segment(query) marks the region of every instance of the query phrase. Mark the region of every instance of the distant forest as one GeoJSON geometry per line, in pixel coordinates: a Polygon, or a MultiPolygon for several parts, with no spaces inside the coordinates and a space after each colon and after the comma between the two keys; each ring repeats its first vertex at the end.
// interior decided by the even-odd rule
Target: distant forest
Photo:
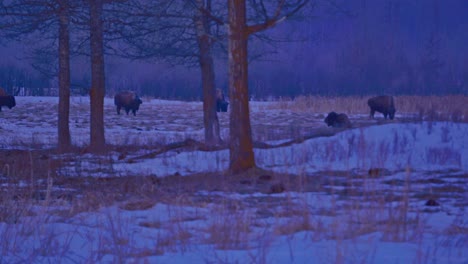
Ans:
{"type": "MultiPolygon", "coordinates": [[[[468,94],[468,0],[369,0],[331,1],[319,0],[315,6],[310,5],[293,21],[280,24],[257,38],[252,38],[249,48],[251,57],[249,67],[249,91],[252,99],[259,100],[282,97],[293,98],[300,95],[322,95],[326,96],[386,94],[401,95],[417,95],[468,94]]],[[[119,90],[136,90],[140,95],[158,98],[188,100],[201,100],[202,92],[199,68],[170,62],[166,60],[134,60],[106,55],[106,93],[109,97],[119,90]]],[[[9,93],[19,95],[57,95],[57,78],[36,69],[34,59],[27,60],[27,56],[9,55],[14,43],[0,40],[9,50],[0,52],[2,58],[11,57],[7,60],[0,60],[0,85],[9,93]]],[[[90,84],[89,63],[85,57],[75,56],[72,60],[72,94],[87,95],[90,84]]],[[[227,60],[226,55],[221,47],[215,54],[216,80],[217,86],[227,92],[227,60]]]]}

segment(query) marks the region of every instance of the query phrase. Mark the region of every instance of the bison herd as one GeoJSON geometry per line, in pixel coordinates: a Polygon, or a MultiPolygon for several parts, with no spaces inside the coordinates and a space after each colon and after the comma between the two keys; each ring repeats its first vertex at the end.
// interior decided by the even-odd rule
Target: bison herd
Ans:
{"type": "MultiPolygon", "coordinates": [[[[370,109],[370,117],[374,119],[375,112],[379,112],[383,114],[386,120],[388,116],[393,121],[396,110],[394,104],[394,100],[392,96],[382,95],[368,99],[367,103],[370,109]]],[[[340,128],[347,128],[351,127],[351,123],[347,115],[343,113],[338,114],[335,112],[330,112],[324,120],[324,121],[328,126],[340,128]]]]}
{"type": "MultiPolygon", "coordinates": [[[[367,102],[370,109],[370,117],[374,118],[375,111],[383,114],[385,119],[388,117],[393,120],[396,110],[394,104],[394,100],[392,96],[383,95],[370,98],[367,102]]],[[[131,91],[126,91],[115,94],[114,103],[117,108],[117,114],[120,114],[120,111],[123,107],[128,115],[131,110],[134,116],[142,103],[142,101],[138,95],[131,91]]],[[[330,112],[324,120],[324,121],[328,126],[340,128],[350,128],[352,125],[347,115],[343,113],[330,112]]],[[[229,104],[226,100],[224,94],[221,89],[216,89],[216,112],[226,112],[229,104]]]]}
{"type": "MultiPolygon", "coordinates": [[[[383,96],[378,96],[368,99],[367,103],[370,109],[370,117],[374,118],[375,112],[381,112],[386,120],[388,116],[392,121],[395,115],[396,109],[394,104],[394,100],[392,96],[382,95],[383,96]]],[[[128,116],[130,110],[136,117],[136,113],[142,103],[141,99],[135,92],[129,91],[118,92],[114,97],[114,103],[118,114],[120,115],[120,110],[123,108],[128,116]]],[[[330,112],[323,121],[329,126],[340,128],[351,128],[351,123],[347,115],[343,113],[330,112]]],[[[10,109],[16,106],[15,97],[6,93],[1,87],[0,89],[0,113],[1,111],[1,107],[5,106],[10,109]]],[[[227,112],[228,104],[221,89],[216,89],[216,112],[227,112]]]]}

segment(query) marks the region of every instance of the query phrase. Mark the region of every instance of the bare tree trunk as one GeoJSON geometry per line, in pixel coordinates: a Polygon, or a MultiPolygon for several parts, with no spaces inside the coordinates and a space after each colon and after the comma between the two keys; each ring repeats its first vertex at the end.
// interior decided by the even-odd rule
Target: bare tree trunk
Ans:
{"type": "Polygon", "coordinates": [[[68,0],[61,0],[59,3],[60,7],[59,8],[59,74],[58,78],[59,82],[59,93],[58,116],[58,148],[59,152],[65,152],[70,150],[71,146],[71,139],[69,125],[70,90],[70,47],[69,43],[70,39],[69,34],[69,4],[68,0]]]}
{"type": "Polygon", "coordinates": [[[231,108],[230,117],[230,172],[237,173],[245,171],[256,166],[253,149],[253,145],[251,131],[250,114],[248,96],[248,75],[247,52],[248,35],[246,21],[246,7],[245,0],[228,0],[229,19],[229,91],[231,108]]]}
{"type": "MultiPolygon", "coordinates": [[[[197,41],[199,48],[200,55],[199,56],[199,65],[200,63],[203,91],[203,111],[204,117],[205,139],[205,143],[210,145],[217,144],[221,142],[219,123],[216,111],[216,95],[215,80],[213,56],[211,50],[212,46],[210,36],[210,28],[207,16],[202,11],[198,11],[198,15],[195,17],[195,21],[197,32],[197,41]]],[[[205,7],[204,0],[197,0],[197,4],[199,8],[206,8],[210,11],[210,2],[205,7]]]]}
{"type": "Polygon", "coordinates": [[[91,76],[90,103],[91,112],[90,119],[90,151],[94,153],[101,153],[105,151],[104,119],[104,114],[103,110],[104,105],[105,85],[104,57],[103,48],[103,26],[102,15],[103,5],[102,0],[89,0],[90,14],[90,32],[91,54],[91,76]]]}
{"type": "MultiPolygon", "coordinates": [[[[221,142],[219,122],[218,117],[216,111],[216,93],[215,84],[214,67],[213,60],[211,56],[211,52],[207,50],[200,49],[200,62],[202,78],[203,94],[203,110],[204,116],[205,138],[205,142],[210,145],[214,144],[218,144],[221,142]]],[[[206,43],[202,44],[205,45],[206,43]]]]}

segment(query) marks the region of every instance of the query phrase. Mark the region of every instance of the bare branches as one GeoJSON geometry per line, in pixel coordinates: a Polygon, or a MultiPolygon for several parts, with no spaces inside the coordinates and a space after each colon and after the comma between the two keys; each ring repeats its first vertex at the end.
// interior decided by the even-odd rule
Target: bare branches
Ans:
{"type": "Polygon", "coordinates": [[[210,0],[209,1],[208,0],[206,5],[199,5],[194,1],[196,0],[185,0],[191,3],[196,10],[197,10],[204,16],[210,20],[214,21],[216,24],[221,25],[225,25],[226,23],[223,19],[213,14],[212,9],[212,5],[210,0]]]}
{"type": "Polygon", "coordinates": [[[0,29],[7,30],[12,32],[16,31],[20,34],[26,33],[38,29],[40,24],[53,19],[57,9],[57,5],[49,1],[24,1],[18,0],[12,2],[8,5],[2,5],[0,12],[0,29]],[[28,30],[25,28],[31,28],[28,30]]]}
{"type": "Polygon", "coordinates": [[[113,25],[106,31],[108,40],[110,38],[116,41],[120,41],[121,55],[127,58],[141,60],[149,60],[160,59],[172,64],[177,63],[182,63],[190,66],[197,65],[199,53],[197,49],[197,40],[198,34],[202,31],[197,31],[196,21],[199,16],[203,16],[207,22],[202,22],[209,30],[205,30],[203,34],[206,34],[213,42],[220,37],[211,34],[211,27],[225,23],[219,18],[215,14],[212,10],[213,7],[210,0],[205,1],[201,4],[193,0],[177,1],[173,0],[157,1],[155,0],[151,1],[140,1],[130,9],[128,8],[122,12],[117,10],[113,11],[111,20],[107,20],[113,25]],[[129,12],[128,16],[125,12],[129,12]]]}
{"type": "Polygon", "coordinates": [[[297,0],[291,3],[284,0],[279,0],[271,17],[268,14],[267,8],[263,0],[258,3],[254,0],[253,0],[256,12],[264,18],[264,22],[251,25],[247,26],[247,34],[249,35],[269,28],[292,16],[302,9],[305,5],[309,3],[309,0],[297,0]]]}
{"type": "Polygon", "coordinates": [[[325,0],[328,4],[330,7],[330,11],[334,13],[342,14],[348,17],[352,18],[356,17],[356,13],[353,13],[350,9],[346,8],[344,4],[342,3],[338,3],[338,0],[325,0]]]}

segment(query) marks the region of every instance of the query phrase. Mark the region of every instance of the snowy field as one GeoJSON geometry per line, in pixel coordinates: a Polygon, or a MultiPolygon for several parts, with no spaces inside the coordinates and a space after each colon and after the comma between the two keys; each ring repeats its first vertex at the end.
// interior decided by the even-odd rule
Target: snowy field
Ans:
{"type": "MultiPolygon", "coordinates": [[[[137,116],[117,115],[111,98],[105,99],[105,130],[107,143],[113,146],[107,155],[93,157],[85,148],[89,141],[89,98],[76,96],[71,99],[70,124],[73,144],[79,147],[75,154],[59,155],[53,151],[57,138],[57,97],[17,97],[17,107],[0,111],[0,263],[468,263],[468,123],[445,120],[427,120],[416,113],[398,112],[394,121],[384,121],[379,113],[374,120],[369,119],[366,105],[349,115],[353,128],[345,130],[328,128],[323,121],[328,111],[317,111],[312,107],[290,110],[284,102],[251,102],[251,115],[256,161],[260,169],[241,175],[228,175],[229,150],[224,145],[217,148],[205,148],[203,143],[202,103],[145,99],[137,116]]],[[[222,138],[228,141],[229,113],[219,113],[222,138]]]]}

